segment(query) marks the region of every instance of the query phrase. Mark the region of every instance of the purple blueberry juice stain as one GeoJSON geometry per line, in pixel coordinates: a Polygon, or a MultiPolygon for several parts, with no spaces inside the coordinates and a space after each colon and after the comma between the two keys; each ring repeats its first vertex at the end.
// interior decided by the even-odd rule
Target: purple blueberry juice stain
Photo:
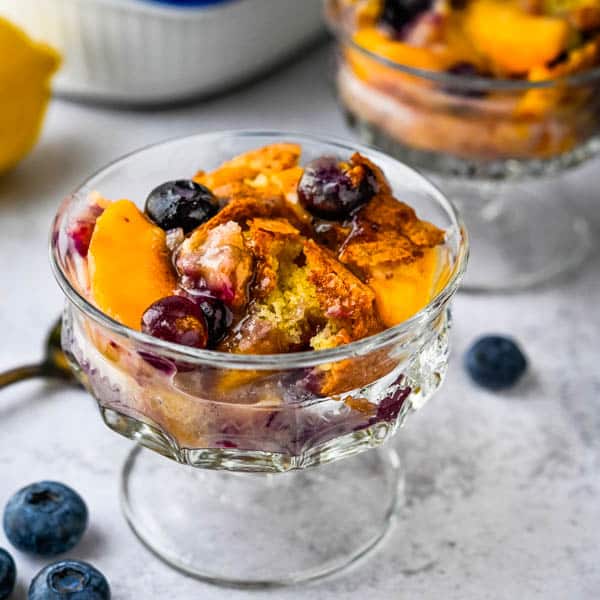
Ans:
{"type": "Polygon", "coordinates": [[[411,388],[407,386],[403,388],[399,388],[387,396],[379,403],[375,419],[377,421],[384,421],[391,422],[396,420],[406,399],[407,399],[411,392],[411,388]]]}
{"type": "Polygon", "coordinates": [[[265,424],[265,428],[269,428],[272,425],[278,414],[278,411],[272,411],[269,415],[265,424]]]}
{"type": "Polygon", "coordinates": [[[150,352],[139,350],[138,355],[146,362],[154,368],[166,375],[170,376],[174,375],[178,371],[177,367],[175,363],[163,357],[158,356],[150,352]]]}
{"type": "Polygon", "coordinates": [[[215,447],[219,448],[228,449],[237,449],[238,445],[232,441],[228,440],[219,440],[215,442],[215,447]]]}
{"type": "Polygon", "coordinates": [[[72,223],[68,226],[67,234],[74,249],[80,256],[85,257],[87,256],[96,222],[105,209],[96,204],[92,204],[72,223]]]}
{"type": "Polygon", "coordinates": [[[86,257],[88,252],[92,234],[93,232],[93,225],[83,222],[78,222],[69,230],[69,234],[73,247],[78,254],[83,257],[86,257]]]}

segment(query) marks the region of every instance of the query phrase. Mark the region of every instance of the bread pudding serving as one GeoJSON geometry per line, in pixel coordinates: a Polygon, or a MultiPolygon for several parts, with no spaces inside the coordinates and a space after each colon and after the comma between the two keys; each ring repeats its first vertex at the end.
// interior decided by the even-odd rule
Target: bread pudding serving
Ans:
{"type": "MultiPolygon", "coordinates": [[[[110,330],[74,313],[65,328],[65,343],[85,382],[107,410],[106,419],[133,418],[159,432],[178,453],[188,452],[184,460],[193,463],[201,460],[190,451],[199,448],[275,452],[297,458],[339,436],[364,433],[379,425],[394,430],[409,396],[429,393],[408,375],[416,350],[437,344],[446,327],[445,313],[439,313],[433,330],[416,339],[415,346],[378,343],[381,334],[395,332],[431,303],[450,281],[456,261],[444,230],[418,217],[414,209],[396,196],[380,167],[360,153],[323,155],[303,163],[301,145],[283,141],[243,153],[212,170],[190,173],[190,178],[150,184],[143,211],[137,206],[144,198],[107,199],[100,188],[89,193],[64,219],[64,230],[56,241],[62,252],[63,271],[80,296],[110,323],[110,330]],[[294,369],[284,365],[299,356],[294,369]],[[327,353],[340,349],[340,359],[327,353]]],[[[427,364],[435,371],[436,361],[427,364]]]]}

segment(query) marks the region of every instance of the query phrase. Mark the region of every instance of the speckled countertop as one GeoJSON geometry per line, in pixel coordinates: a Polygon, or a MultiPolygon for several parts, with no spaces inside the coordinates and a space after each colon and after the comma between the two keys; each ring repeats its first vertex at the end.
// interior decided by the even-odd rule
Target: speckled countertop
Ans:
{"type": "MultiPolygon", "coordinates": [[[[91,399],[85,393],[38,381],[27,383],[0,393],[0,506],[19,487],[35,479],[54,478],[74,485],[89,502],[92,524],[76,554],[98,565],[109,576],[116,600],[162,599],[251,600],[355,599],[400,600],[542,599],[577,600],[600,598],[600,260],[597,246],[594,255],[576,276],[542,290],[505,297],[459,295],[455,303],[454,351],[446,387],[412,420],[396,439],[408,471],[407,498],[394,533],[372,558],[340,576],[311,586],[264,592],[226,591],[185,578],[165,566],[138,544],[119,511],[116,476],[131,444],[105,428],[91,399]],[[493,395],[472,387],[460,367],[463,350],[477,334],[492,331],[508,332],[520,339],[532,362],[530,376],[509,394],[493,395]]],[[[350,137],[335,104],[328,79],[329,52],[322,47],[296,64],[238,92],[192,106],[160,111],[131,112],[79,105],[57,100],[52,104],[41,144],[17,171],[0,181],[0,369],[37,359],[45,329],[61,310],[62,297],[50,274],[47,256],[48,227],[59,200],[85,176],[120,154],[164,138],[201,131],[230,128],[281,128],[350,137]]],[[[600,166],[597,161],[568,176],[571,199],[593,222],[596,233],[600,230],[600,166]]],[[[42,563],[16,554],[21,574],[15,600],[24,600],[27,583],[42,563]]],[[[7,544],[0,532],[0,546],[7,544]]]]}

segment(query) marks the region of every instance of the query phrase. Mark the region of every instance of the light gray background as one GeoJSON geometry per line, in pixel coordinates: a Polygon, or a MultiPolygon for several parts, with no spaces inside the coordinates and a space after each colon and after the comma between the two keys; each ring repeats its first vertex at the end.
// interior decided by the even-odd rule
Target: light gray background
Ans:
{"type": "MultiPolygon", "coordinates": [[[[75,486],[88,502],[92,525],[73,555],[94,563],[109,576],[116,600],[148,598],[205,599],[379,599],[383,600],[554,599],[600,599],[600,258],[597,251],[576,276],[540,291],[504,297],[459,295],[455,303],[454,351],[446,387],[419,413],[412,418],[396,440],[408,468],[408,503],[402,510],[396,532],[378,553],[342,576],[312,586],[267,592],[226,591],[188,579],[166,567],[140,546],[125,524],[118,505],[117,475],[131,443],[106,430],[87,394],[40,381],[27,383],[0,393],[0,506],[20,486],[41,478],[54,478],[75,486]],[[460,365],[464,349],[478,334],[493,331],[515,334],[531,359],[530,377],[509,394],[490,394],[471,386],[460,365]]],[[[62,299],[50,273],[47,256],[48,227],[58,203],[83,177],[122,153],[168,137],[224,128],[278,128],[350,137],[331,92],[329,48],[320,48],[286,69],[228,96],[170,110],[136,112],[85,106],[57,100],[51,105],[42,139],[33,154],[14,173],[0,180],[0,369],[37,359],[45,330],[61,309],[62,299]]],[[[572,202],[594,222],[595,236],[600,228],[598,161],[570,175],[567,189],[572,202]]],[[[14,599],[22,600],[30,578],[44,563],[16,553],[20,587],[14,599]]],[[[0,546],[8,544],[0,532],[0,546]]]]}

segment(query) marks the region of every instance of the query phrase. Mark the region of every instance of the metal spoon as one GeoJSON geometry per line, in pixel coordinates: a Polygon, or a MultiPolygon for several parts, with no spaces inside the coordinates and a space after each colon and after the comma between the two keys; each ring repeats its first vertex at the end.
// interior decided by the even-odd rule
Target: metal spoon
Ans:
{"type": "Polygon", "coordinates": [[[37,377],[46,377],[62,379],[66,381],[75,382],[74,376],[72,372],[67,359],[61,347],[61,331],[62,321],[60,318],[53,326],[48,335],[45,346],[45,355],[43,361],[37,364],[27,365],[15,368],[0,374],[0,390],[12,384],[29,379],[37,377]]]}

